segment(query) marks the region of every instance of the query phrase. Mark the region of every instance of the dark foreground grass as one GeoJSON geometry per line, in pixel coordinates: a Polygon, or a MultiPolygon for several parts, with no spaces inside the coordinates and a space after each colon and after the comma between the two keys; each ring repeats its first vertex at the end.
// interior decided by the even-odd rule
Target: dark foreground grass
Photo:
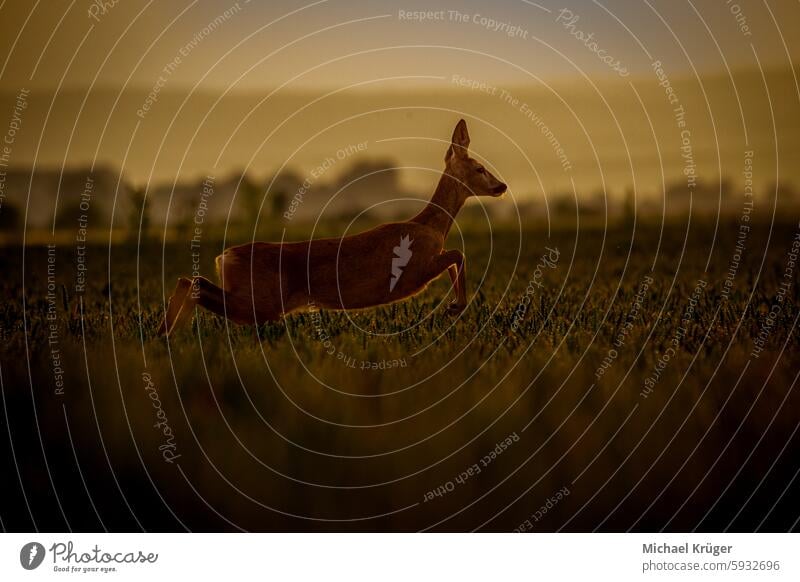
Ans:
{"type": "MultiPolygon", "coordinates": [[[[356,313],[296,314],[279,324],[238,328],[207,312],[167,341],[155,336],[166,292],[193,267],[189,243],[95,246],[87,248],[85,294],[75,295],[77,257],[72,245],[59,245],[52,256],[52,294],[48,295],[48,248],[14,247],[0,250],[5,302],[0,307],[4,463],[2,471],[6,491],[0,515],[7,529],[215,530],[220,529],[284,530],[513,530],[796,529],[797,457],[798,290],[796,270],[780,290],[798,224],[753,228],[737,253],[738,225],[722,224],[712,245],[713,223],[690,226],[640,225],[635,229],[534,232],[468,232],[465,238],[471,304],[459,318],[445,314],[446,277],[409,302],[356,313]],[[730,267],[736,272],[728,291],[724,283],[730,267]]],[[[208,275],[223,242],[206,240],[199,253],[201,271],[208,275]]]]}

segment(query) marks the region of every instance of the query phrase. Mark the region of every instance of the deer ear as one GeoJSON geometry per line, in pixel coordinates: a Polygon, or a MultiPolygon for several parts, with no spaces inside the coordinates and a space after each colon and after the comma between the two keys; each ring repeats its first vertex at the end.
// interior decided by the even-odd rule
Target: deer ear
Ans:
{"type": "Polygon", "coordinates": [[[446,158],[447,160],[454,153],[461,155],[466,155],[470,140],[466,123],[462,118],[456,126],[452,138],[452,142],[446,158]]]}

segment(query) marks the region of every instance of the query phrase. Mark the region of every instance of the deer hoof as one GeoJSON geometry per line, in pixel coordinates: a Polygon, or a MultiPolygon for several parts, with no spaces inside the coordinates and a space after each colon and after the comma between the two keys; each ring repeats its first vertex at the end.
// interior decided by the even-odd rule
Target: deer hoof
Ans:
{"type": "Polygon", "coordinates": [[[457,315],[463,312],[466,306],[459,303],[454,302],[449,304],[447,308],[447,312],[452,315],[457,315]]]}

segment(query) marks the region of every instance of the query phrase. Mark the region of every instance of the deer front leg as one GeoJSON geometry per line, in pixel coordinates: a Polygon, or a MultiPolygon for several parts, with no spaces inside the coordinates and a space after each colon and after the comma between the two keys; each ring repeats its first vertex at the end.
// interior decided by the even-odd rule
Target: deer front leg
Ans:
{"type": "Polygon", "coordinates": [[[436,276],[447,269],[454,291],[455,297],[448,307],[448,312],[455,314],[462,312],[466,308],[467,302],[465,276],[465,259],[463,253],[457,250],[450,250],[444,252],[436,257],[435,266],[436,276]]]}

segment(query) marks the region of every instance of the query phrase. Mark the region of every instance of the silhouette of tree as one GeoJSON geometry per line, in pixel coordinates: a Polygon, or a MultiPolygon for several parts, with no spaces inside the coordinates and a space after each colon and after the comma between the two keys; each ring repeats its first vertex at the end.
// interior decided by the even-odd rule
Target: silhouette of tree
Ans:
{"type": "Polygon", "coordinates": [[[127,225],[128,237],[132,239],[136,239],[141,231],[142,238],[146,238],[150,223],[149,209],[145,206],[145,190],[142,188],[132,188],[129,192],[129,200],[130,206],[127,218],[127,225]]]}
{"type": "Polygon", "coordinates": [[[246,213],[246,221],[254,220],[258,217],[262,201],[261,190],[249,177],[247,174],[243,174],[241,180],[238,191],[238,196],[240,196],[246,213]]]}
{"type": "Polygon", "coordinates": [[[634,223],[636,212],[636,200],[634,188],[628,188],[625,193],[623,209],[623,223],[630,225],[634,223]]]}
{"type": "Polygon", "coordinates": [[[294,195],[302,186],[303,181],[300,175],[290,169],[279,174],[266,183],[269,187],[268,196],[270,204],[270,209],[273,216],[279,216],[284,213],[288,206],[290,200],[294,195]]]}
{"type": "Polygon", "coordinates": [[[575,202],[573,193],[569,192],[564,192],[562,193],[557,193],[553,196],[551,206],[552,211],[555,215],[568,216],[575,216],[575,202]]]}
{"type": "Polygon", "coordinates": [[[10,232],[18,230],[21,225],[21,213],[17,207],[6,199],[2,203],[0,206],[0,229],[6,232],[10,232]]]}
{"type": "Polygon", "coordinates": [[[800,201],[800,197],[792,184],[787,182],[773,182],[766,188],[766,198],[771,199],[776,195],[779,204],[794,204],[800,201]]]}
{"type": "Polygon", "coordinates": [[[97,209],[91,201],[81,209],[81,202],[76,196],[66,198],[63,204],[58,210],[55,225],[57,229],[77,230],[79,226],[79,220],[83,217],[85,217],[86,228],[96,228],[102,219],[101,213],[97,209]]]}

